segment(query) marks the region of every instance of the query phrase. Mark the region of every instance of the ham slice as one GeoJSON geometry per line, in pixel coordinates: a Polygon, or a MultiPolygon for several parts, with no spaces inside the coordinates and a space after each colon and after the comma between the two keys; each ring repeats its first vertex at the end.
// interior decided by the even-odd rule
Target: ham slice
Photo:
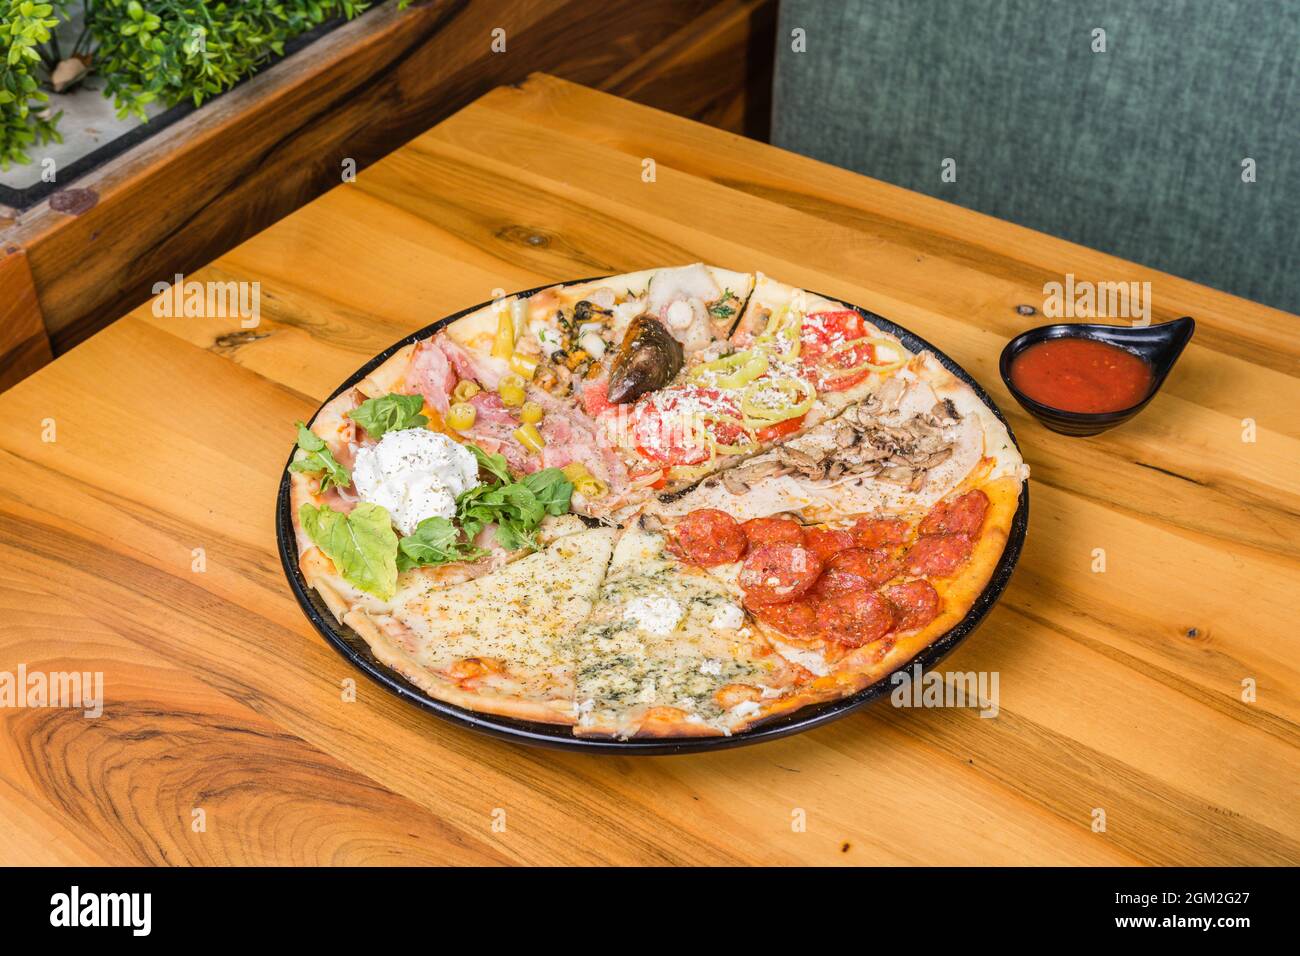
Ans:
{"type": "Polygon", "coordinates": [[[476,380],[485,390],[494,391],[498,388],[501,378],[510,371],[508,363],[503,360],[487,356],[477,356],[456,343],[443,333],[439,333],[434,339],[446,356],[459,378],[476,380]]]}
{"type": "Polygon", "coordinates": [[[426,402],[441,415],[445,415],[450,407],[450,396],[458,380],[458,376],[440,342],[446,338],[442,335],[420,342],[416,347],[406,379],[407,393],[422,395],[426,402]]]}
{"type": "Polygon", "coordinates": [[[475,423],[465,436],[487,453],[504,455],[512,473],[526,473],[537,469],[535,457],[529,455],[514,436],[514,432],[520,424],[513,411],[504,405],[499,395],[489,392],[480,392],[470,400],[476,411],[475,423]]]}

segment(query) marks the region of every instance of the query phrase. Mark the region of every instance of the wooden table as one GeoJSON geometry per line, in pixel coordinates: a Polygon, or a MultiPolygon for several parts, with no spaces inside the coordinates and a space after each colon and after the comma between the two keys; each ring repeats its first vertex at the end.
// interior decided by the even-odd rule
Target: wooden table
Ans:
{"type": "Polygon", "coordinates": [[[1300,354],[1295,317],[575,85],[538,75],[518,88],[501,88],[189,278],[261,282],[262,325],[242,330],[237,319],[157,318],[144,306],[1,396],[0,671],[103,671],[106,702],[98,720],[64,709],[0,709],[0,862],[9,863],[1293,863],[1300,862],[1296,608],[1300,560],[1300,354]],[[314,633],[288,590],[276,555],[271,515],[292,426],[370,355],[412,330],[503,289],[697,259],[765,272],[871,308],[937,343],[982,381],[1009,416],[1032,470],[1032,525],[1018,573],[986,624],[942,668],[998,672],[1001,713],[990,720],[969,709],[898,709],[879,703],[817,731],[757,747],[687,757],[611,758],[520,748],[451,727],[369,684],[314,633]],[[1058,437],[1025,417],[1000,385],[996,358],[1009,335],[1045,320],[1016,308],[1043,305],[1043,285],[1068,273],[1092,281],[1151,281],[1155,320],[1194,314],[1199,333],[1158,399],[1133,423],[1092,440],[1058,437]]]}

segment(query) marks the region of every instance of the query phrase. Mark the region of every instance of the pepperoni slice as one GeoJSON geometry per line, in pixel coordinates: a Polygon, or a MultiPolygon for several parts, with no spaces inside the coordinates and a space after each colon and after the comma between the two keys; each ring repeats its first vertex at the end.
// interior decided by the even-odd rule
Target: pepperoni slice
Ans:
{"type": "Polygon", "coordinates": [[[983,523],[989,504],[989,499],[983,491],[976,489],[947,502],[939,502],[920,523],[919,530],[922,535],[941,534],[961,534],[977,536],[983,523]]]}
{"type": "Polygon", "coordinates": [[[817,554],[824,564],[833,556],[838,553],[858,546],[852,531],[841,529],[817,528],[809,528],[804,530],[805,540],[805,546],[817,554]]]}
{"type": "Polygon", "coordinates": [[[752,550],[746,558],[739,573],[738,583],[745,592],[747,603],[757,605],[789,602],[799,597],[810,589],[822,571],[822,562],[813,552],[799,545],[779,543],[763,545],[752,550]]]}
{"type": "Polygon", "coordinates": [[[939,596],[935,590],[926,580],[916,580],[892,586],[884,590],[884,595],[894,608],[896,616],[896,629],[900,631],[918,629],[928,624],[938,615],[940,602],[939,596]]]}
{"type": "Polygon", "coordinates": [[[747,542],[741,526],[727,513],[714,509],[700,509],[687,514],[676,528],[676,551],[689,561],[698,565],[708,567],[737,561],[745,554],[747,542]]]}
{"type": "Polygon", "coordinates": [[[756,605],[751,610],[759,621],[796,640],[810,640],[820,637],[820,621],[815,602],[807,596],[790,602],[779,604],[756,605]]]}
{"type": "Polygon", "coordinates": [[[785,543],[799,545],[805,545],[805,537],[803,527],[797,522],[789,518],[771,517],[761,517],[744,522],[741,526],[751,547],[756,547],[766,544],[785,543]]]}
{"type": "Polygon", "coordinates": [[[894,613],[892,605],[880,595],[872,591],[855,591],[820,600],[816,609],[821,621],[821,634],[827,640],[849,647],[858,647],[880,639],[894,627],[894,613]]]}
{"type": "Polygon", "coordinates": [[[898,518],[877,518],[863,517],[856,522],[853,529],[858,547],[867,549],[897,546],[905,543],[909,535],[909,526],[906,520],[898,518]]]}
{"type": "Polygon", "coordinates": [[[826,564],[812,591],[820,597],[828,597],[853,591],[872,590],[894,577],[898,573],[899,563],[888,551],[854,548],[837,553],[826,564]]]}
{"type": "Polygon", "coordinates": [[[969,558],[973,548],[973,542],[969,536],[962,534],[938,534],[921,537],[907,554],[906,566],[909,573],[920,576],[944,577],[952,573],[969,558]]]}

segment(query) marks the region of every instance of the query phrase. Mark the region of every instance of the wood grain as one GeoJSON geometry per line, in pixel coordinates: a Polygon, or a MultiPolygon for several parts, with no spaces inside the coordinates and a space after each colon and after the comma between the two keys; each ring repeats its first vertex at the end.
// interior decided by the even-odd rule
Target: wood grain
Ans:
{"type": "Polygon", "coordinates": [[[591,84],[618,74],[619,93],[712,121],[760,131],[766,101],[739,88],[747,82],[766,90],[770,77],[746,69],[744,55],[769,1],[675,0],[671,3],[610,0],[596,17],[588,0],[429,0],[401,12],[393,2],[369,11],[71,185],[84,199],[76,216],[61,212],[55,199],[0,219],[0,239],[27,249],[55,354],[65,351],[151,294],[152,285],[199,267],[340,181],[344,159],[363,168],[498,84],[519,81],[538,68],[591,84]],[[494,29],[505,30],[505,52],[491,49],[494,29]],[[650,68],[663,71],[660,82],[645,75],[650,68]],[[689,26],[703,16],[702,32],[689,26]]]}
{"type": "Polygon", "coordinates": [[[775,863],[1294,864],[1300,861],[1300,703],[1293,602],[1300,564],[1299,350],[1287,330],[1294,317],[550,77],[495,91],[193,276],[261,282],[261,321],[162,318],[143,306],[0,397],[0,466],[9,478],[0,514],[0,668],[101,669],[106,707],[98,722],[58,711],[1,711],[0,782],[0,851],[5,862],[197,862],[775,863]],[[689,757],[601,758],[520,748],[455,729],[369,685],[312,632],[285,585],[274,549],[272,500],[298,419],[371,355],[412,330],[506,288],[695,259],[763,271],[873,308],[935,342],[976,375],[1008,414],[1033,472],[1031,528],[1022,561],[999,605],[942,669],[999,674],[998,716],[962,709],[898,709],[882,703],[813,732],[752,748],[689,757]],[[1193,313],[1199,333],[1160,396],[1131,424],[1090,440],[1058,437],[1024,417],[999,384],[995,360],[1008,335],[1043,321],[1014,307],[1043,304],[1042,283],[1064,275],[1152,281],[1156,318],[1193,313]],[[213,807],[206,834],[189,828],[195,806],[213,807]],[[641,180],[643,158],[656,158],[656,181],[641,180]],[[1242,442],[1244,418],[1256,421],[1256,441],[1242,442]]]}
{"type": "Polygon", "coordinates": [[[19,381],[51,360],[52,356],[30,269],[25,255],[19,247],[0,247],[0,391],[19,381]]]}

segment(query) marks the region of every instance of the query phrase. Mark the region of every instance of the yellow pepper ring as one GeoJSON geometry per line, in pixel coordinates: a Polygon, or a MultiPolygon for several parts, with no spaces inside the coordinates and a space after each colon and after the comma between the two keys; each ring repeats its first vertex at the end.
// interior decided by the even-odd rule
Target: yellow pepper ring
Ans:
{"type": "Polygon", "coordinates": [[[762,350],[755,350],[740,352],[697,366],[691,373],[691,377],[697,380],[712,377],[713,383],[718,387],[726,389],[739,388],[767,372],[769,365],[768,355],[762,350]]]}
{"type": "Polygon", "coordinates": [[[792,361],[800,356],[801,348],[801,329],[804,315],[794,312],[787,304],[771,316],[763,332],[758,337],[755,343],[761,346],[774,345],[779,338],[785,340],[785,348],[779,349],[783,360],[792,361]]]}
{"type": "Polygon", "coordinates": [[[749,384],[741,395],[740,405],[746,429],[761,428],[806,414],[812,407],[816,399],[816,391],[810,383],[794,377],[788,377],[771,380],[763,380],[749,384]],[[779,406],[763,400],[770,393],[777,393],[785,400],[779,406]]]}

